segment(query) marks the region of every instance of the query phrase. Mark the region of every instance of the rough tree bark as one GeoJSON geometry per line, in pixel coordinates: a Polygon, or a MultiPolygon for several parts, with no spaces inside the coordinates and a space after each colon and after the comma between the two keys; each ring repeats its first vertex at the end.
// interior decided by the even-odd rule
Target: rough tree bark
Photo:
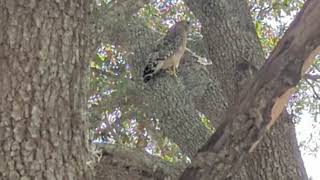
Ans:
{"type": "Polygon", "coordinates": [[[100,164],[96,167],[97,172],[96,173],[95,180],[124,180],[128,179],[133,180],[139,179],[140,180],[153,180],[176,179],[186,167],[186,164],[182,163],[178,164],[179,163],[173,164],[163,160],[158,157],[149,154],[145,152],[138,149],[134,149],[122,146],[123,145],[110,145],[102,147],[103,151],[103,156],[100,164]]]}
{"type": "Polygon", "coordinates": [[[94,45],[90,43],[87,30],[90,4],[88,0],[34,1],[5,0],[0,2],[0,89],[0,179],[6,180],[17,179],[26,180],[35,179],[39,180],[46,179],[54,180],[59,179],[77,180],[82,179],[91,179],[91,172],[86,164],[89,159],[89,150],[87,144],[84,109],[86,105],[85,94],[89,54],[93,52],[94,45]]]}

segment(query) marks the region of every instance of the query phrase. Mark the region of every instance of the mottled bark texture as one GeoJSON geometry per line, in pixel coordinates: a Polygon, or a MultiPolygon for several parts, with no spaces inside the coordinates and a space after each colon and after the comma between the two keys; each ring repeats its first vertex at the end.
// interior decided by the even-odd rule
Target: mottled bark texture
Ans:
{"type": "Polygon", "coordinates": [[[256,149],[250,154],[248,158],[244,161],[242,169],[237,172],[233,179],[246,180],[253,180],[257,179],[262,180],[268,180],[272,179],[281,180],[308,180],[307,176],[301,156],[298,146],[294,125],[289,116],[285,111],[278,120],[282,122],[274,124],[276,125],[266,135],[256,149]]]}
{"type": "Polygon", "coordinates": [[[58,180],[66,179],[70,180],[91,179],[91,172],[86,164],[89,156],[85,131],[85,108],[86,104],[85,95],[87,72],[89,57],[89,47],[94,46],[89,41],[87,28],[88,24],[90,1],[86,0],[34,1],[6,0],[0,2],[0,99],[0,180],[45,180],[43,179],[58,180]]]}
{"type": "Polygon", "coordinates": [[[202,32],[204,40],[209,56],[213,63],[212,66],[208,67],[211,74],[221,83],[221,87],[226,97],[229,104],[231,105],[236,97],[237,93],[240,89],[240,83],[252,77],[252,72],[262,65],[264,60],[263,53],[259,45],[259,41],[256,34],[247,6],[246,1],[235,1],[231,0],[227,1],[214,0],[206,1],[199,1],[186,0],[186,2],[192,11],[203,25],[202,32]]]}
{"type": "MultiPolygon", "coordinates": [[[[293,93],[293,88],[299,81],[320,49],[320,23],[315,23],[320,14],[318,10],[320,7],[320,1],[309,0],[293,22],[278,45],[272,53],[267,61],[252,81],[248,83],[240,93],[238,100],[228,111],[223,119],[223,123],[217,130],[205,146],[201,148],[199,152],[194,159],[191,166],[182,174],[181,179],[228,179],[232,178],[234,173],[249,153],[253,151],[266,133],[272,126],[282,111],[288,99],[289,95],[293,93]]],[[[223,6],[224,2],[219,4],[223,6]]]]}

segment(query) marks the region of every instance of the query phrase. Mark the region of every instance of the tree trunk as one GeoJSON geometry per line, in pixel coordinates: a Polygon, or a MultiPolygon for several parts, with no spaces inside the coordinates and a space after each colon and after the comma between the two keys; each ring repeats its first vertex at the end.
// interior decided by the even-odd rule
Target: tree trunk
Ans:
{"type": "Polygon", "coordinates": [[[236,179],[242,180],[246,180],[250,179],[253,180],[257,179],[262,180],[268,180],[272,179],[281,180],[307,180],[308,178],[306,172],[299,149],[297,141],[296,136],[294,125],[286,111],[284,111],[279,119],[280,122],[276,124],[260,143],[257,148],[249,157],[244,163],[243,168],[237,174],[236,179]]]}
{"type": "Polygon", "coordinates": [[[0,38],[0,101],[0,179],[7,180],[19,179],[24,180],[35,179],[40,180],[44,179],[57,180],[66,179],[70,180],[91,179],[91,172],[86,164],[89,159],[89,152],[85,130],[86,126],[85,117],[86,100],[85,95],[88,61],[88,47],[92,46],[89,42],[87,27],[90,1],[84,0],[76,1],[72,0],[54,1],[28,1],[8,0],[0,2],[0,27],[1,31],[0,38]]]}

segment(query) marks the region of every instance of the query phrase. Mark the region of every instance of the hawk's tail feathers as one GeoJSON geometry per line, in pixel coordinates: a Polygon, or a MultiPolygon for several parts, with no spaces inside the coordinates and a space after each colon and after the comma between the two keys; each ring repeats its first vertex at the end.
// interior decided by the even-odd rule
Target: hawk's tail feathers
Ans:
{"type": "Polygon", "coordinates": [[[145,68],[143,72],[143,80],[145,83],[152,79],[155,74],[157,73],[156,71],[158,63],[156,62],[149,62],[145,68]]]}
{"type": "Polygon", "coordinates": [[[144,76],[143,81],[145,83],[146,83],[150,80],[151,80],[153,76],[154,75],[150,74],[146,76],[144,76]]]}

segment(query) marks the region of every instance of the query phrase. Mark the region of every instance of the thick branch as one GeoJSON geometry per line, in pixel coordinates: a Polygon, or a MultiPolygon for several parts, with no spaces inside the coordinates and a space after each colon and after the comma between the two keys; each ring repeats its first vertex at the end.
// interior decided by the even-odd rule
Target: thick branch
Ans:
{"type": "Polygon", "coordinates": [[[246,1],[222,0],[201,0],[197,1],[191,0],[185,0],[186,3],[202,24],[202,32],[206,48],[213,63],[209,67],[209,73],[217,79],[221,83],[221,87],[225,95],[228,104],[232,104],[240,89],[246,79],[252,78],[252,72],[261,67],[264,59],[263,53],[258,40],[247,6],[246,1]]]}
{"type": "Polygon", "coordinates": [[[102,156],[100,161],[97,165],[96,170],[97,173],[95,177],[96,180],[115,179],[176,179],[186,166],[187,165],[181,162],[173,164],[165,161],[157,157],[141,151],[137,149],[127,148],[123,146],[119,145],[99,145],[98,147],[102,152],[102,156]]]}
{"type": "Polygon", "coordinates": [[[179,78],[175,78],[166,73],[160,73],[155,80],[145,83],[142,82],[142,72],[147,60],[148,54],[151,50],[150,48],[156,43],[155,37],[145,28],[132,29],[132,39],[139,39],[139,41],[133,41],[130,47],[136,51],[129,57],[134,79],[134,87],[131,89],[136,89],[143,98],[143,103],[137,105],[148,111],[150,115],[160,120],[159,125],[165,136],[166,136],[178,145],[184,153],[191,156],[195,154],[199,148],[203,145],[210,136],[210,132],[202,123],[193,102],[189,91],[188,90],[179,78]]]}
{"type": "Polygon", "coordinates": [[[293,87],[297,84],[306,70],[311,64],[314,57],[319,50],[320,40],[320,24],[317,18],[320,17],[320,2],[315,0],[309,0],[291,25],[283,38],[275,49],[266,63],[258,73],[254,80],[241,92],[239,101],[232,107],[223,119],[223,123],[205,146],[200,151],[196,156],[191,166],[182,174],[181,179],[225,179],[232,176],[234,172],[248,153],[253,151],[256,146],[265,134],[267,130],[271,127],[286,104],[287,99],[292,92],[293,87]]]}

